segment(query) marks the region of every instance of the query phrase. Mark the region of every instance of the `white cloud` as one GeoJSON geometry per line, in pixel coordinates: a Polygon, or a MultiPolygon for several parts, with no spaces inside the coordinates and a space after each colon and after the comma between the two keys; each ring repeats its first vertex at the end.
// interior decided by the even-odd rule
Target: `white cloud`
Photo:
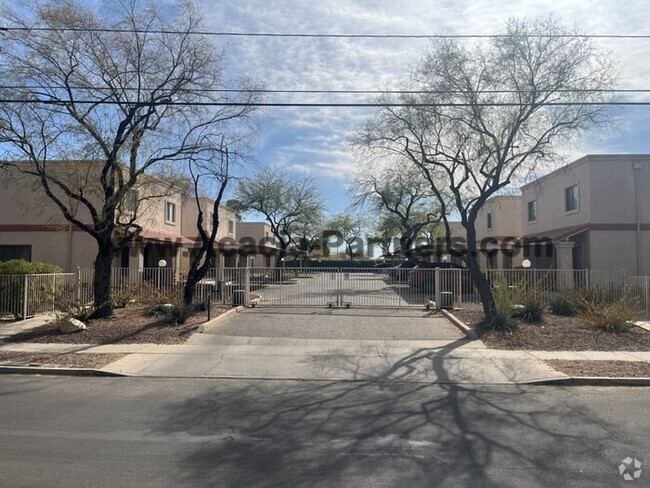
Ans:
{"type": "MultiPolygon", "coordinates": [[[[650,16],[650,3],[645,0],[523,0],[505,3],[500,0],[413,0],[404,3],[391,0],[324,0],[316,2],[249,0],[245,2],[209,2],[204,2],[208,30],[246,32],[435,34],[440,33],[494,33],[511,17],[527,17],[552,14],[568,25],[575,24],[587,33],[648,33],[647,20],[650,16]]],[[[425,52],[429,41],[409,39],[337,39],[228,37],[228,57],[231,75],[251,76],[273,89],[382,89],[404,77],[425,52]]],[[[337,185],[349,178],[353,171],[352,156],[347,152],[345,140],[348,133],[363,123],[371,111],[362,109],[293,108],[266,110],[268,134],[263,137],[263,152],[257,159],[307,174],[331,179],[337,185]]],[[[620,85],[626,88],[647,88],[650,77],[650,41],[646,40],[599,41],[620,63],[620,85]]],[[[622,152],[626,150],[622,135],[639,134],[650,118],[639,111],[630,115],[625,114],[617,132],[587,138],[581,145],[566,148],[570,156],[599,151],[622,152]]],[[[274,101],[334,101],[349,102],[369,99],[358,95],[272,95],[274,101]]]]}

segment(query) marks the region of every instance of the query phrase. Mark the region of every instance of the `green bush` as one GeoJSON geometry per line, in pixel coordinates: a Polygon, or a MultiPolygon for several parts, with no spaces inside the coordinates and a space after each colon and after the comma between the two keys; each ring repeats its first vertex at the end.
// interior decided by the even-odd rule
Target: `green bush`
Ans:
{"type": "Polygon", "coordinates": [[[5,310],[0,310],[0,313],[9,313],[17,319],[24,319],[25,311],[34,313],[41,300],[50,301],[54,299],[55,288],[46,280],[28,280],[25,275],[60,273],[61,269],[51,264],[25,261],[16,259],[0,262],[0,275],[4,275],[0,280],[0,303],[5,305],[5,310]],[[28,304],[24,302],[27,296],[28,304]]]}
{"type": "Polygon", "coordinates": [[[575,316],[578,312],[578,308],[575,302],[566,294],[561,294],[556,296],[551,299],[549,304],[551,312],[556,315],[563,316],[575,316]]]}
{"type": "Polygon", "coordinates": [[[14,259],[8,261],[0,262],[0,275],[25,274],[43,274],[60,273],[62,269],[57,266],[48,263],[32,262],[20,259],[14,259]]]}

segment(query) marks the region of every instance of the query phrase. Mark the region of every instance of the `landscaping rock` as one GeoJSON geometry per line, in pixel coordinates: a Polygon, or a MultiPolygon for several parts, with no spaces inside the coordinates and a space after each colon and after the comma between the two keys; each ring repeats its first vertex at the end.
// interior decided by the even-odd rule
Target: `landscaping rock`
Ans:
{"type": "Polygon", "coordinates": [[[59,326],[59,331],[64,334],[68,334],[88,329],[87,328],[86,324],[76,319],[72,318],[64,318],[61,322],[59,326]]]}

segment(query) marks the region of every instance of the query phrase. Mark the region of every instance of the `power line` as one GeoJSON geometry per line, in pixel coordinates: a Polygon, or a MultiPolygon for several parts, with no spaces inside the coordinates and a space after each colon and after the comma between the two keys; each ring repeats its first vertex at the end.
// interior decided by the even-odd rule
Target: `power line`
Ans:
{"type": "MultiPolygon", "coordinates": [[[[44,100],[34,99],[30,100],[12,99],[0,99],[0,103],[33,103],[47,105],[55,105],[64,106],[68,104],[99,105],[138,105],[143,107],[152,106],[226,106],[239,107],[243,106],[254,107],[335,107],[341,108],[346,107],[352,108],[411,107],[515,107],[531,105],[531,103],[501,102],[467,103],[456,103],[452,102],[438,103],[381,103],[377,102],[359,103],[305,102],[255,102],[251,103],[241,102],[200,102],[164,101],[151,103],[135,101],[131,102],[126,101],[118,103],[106,100],[79,100],[72,102],[53,100],[44,100]]],[[[533,104],[540,106],[650,106],[650,101],[640,101],[636,102],[628,101],[610,101],[608,102],[546,102],[533,104]]]]}
{"type": "MultiPolygon", "coordinates": [[[[376,95],[383,94],[462,94],[467,92],[462,90],[341,90],[319,89],[231,89],[227,88],[216,89],[195,88],[197,89],[178,89],[177,93],[255,93],[278,94],[372,94],[376,95]]],[[[3,85],[0,89],[35,90],[48,90],[67,89],[88,91],[109,89],[109,87],[51,86],[25,85],[3,85]]],[[[650,89],[595,89],[566,89],[554,90],[555,93],[607,93],[616,94],[650,93],[650,89]]],[[[476,94],[517,94],[534,93],[540,90],[482,90],[476,94]]],[[[123,87],[118,91],[128,91],[149,92],[159,89],[147,88],[123,87]]]]}
{"type": "Polygon", "coordinates": [[[131,33],[177,35],[197,35],[219,37],[253,37],[276,38],[330,38],[337,39],[341,38],[350,39],[488,39],[499,39],[511,37],[532,38],[578,38],[583,39],[587,38],[600,39],[650,39],[650,34],[539,34],[516,35],[500,34],[337,34],[315,33],[287,33],[208,31],[183,31],[163,29],[144,30],[135,29],[102,28],[42,27],[0,27],[0,31],[37,32],[78,32],[111,33],[131,33]]]}

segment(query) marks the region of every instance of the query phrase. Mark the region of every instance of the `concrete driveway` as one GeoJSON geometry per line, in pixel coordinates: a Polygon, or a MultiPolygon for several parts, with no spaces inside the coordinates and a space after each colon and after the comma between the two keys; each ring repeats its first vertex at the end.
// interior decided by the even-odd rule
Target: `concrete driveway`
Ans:
{"type": "Polygon", "coordinates": [[[372,340],[376,341],[411,340],[452,341],[465,338],[463,334],[444,317],[433,312],[403,309],[320,309],[262,307],[247,310],[233,318],[205,332],[208,334],[222,336],[270,337],[310,339],[354,340],[372,340]]]}
{"type": "Polygon", "coordinates": [[[506,358],[489,356],[482,341],[470,341],[443,317],[430,312],[412,310],[352,309],[257,308],[244,311],[207,329],[204,333],[192,335],[187,344],[148,347],[107,366],[105,370],[140,376],[271,379],[383,381],[387,380],[426,383],[508,384],[550,377],[557,373],[536,358],[509,358],[513,351],[504,351],[506,358]]]}

